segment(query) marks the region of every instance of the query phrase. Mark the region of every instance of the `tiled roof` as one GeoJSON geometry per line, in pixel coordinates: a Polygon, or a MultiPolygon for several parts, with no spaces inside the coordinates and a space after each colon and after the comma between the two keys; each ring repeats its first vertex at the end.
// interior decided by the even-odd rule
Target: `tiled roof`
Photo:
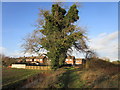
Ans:
{"type": "Polygon", "coordinates": [[[36,57],[26,57],[26,59],[34,59],[36,57]]]}
{"type": "Polygon", "coordinates": [[[68,56],[67,59],[74,59],[76,57],[74,56],[68,56]]]}
{"type": "Polygon", "coordinates": [[[82,60],[82,58],[77,58],[74,60],[82,60]]]}
{"type": "Polygon", "coordinates": [[[35,58],[37,59],[42,59],[46,57],[47,56],[41,56],[39,57],[39,56],[35,58]]]}

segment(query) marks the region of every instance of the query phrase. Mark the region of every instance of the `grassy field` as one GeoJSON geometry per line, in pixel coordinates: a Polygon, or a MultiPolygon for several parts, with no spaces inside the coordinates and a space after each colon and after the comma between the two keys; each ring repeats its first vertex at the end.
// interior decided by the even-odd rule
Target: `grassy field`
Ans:
{"type": "MultiPolygon", "coordinates": [[[[85,66],[79,66],[79,68],[73,67],[64,67],[57,69],[59,70],[53,71],[51,69],[50,73],[49,71],[44,71],[44,72],[43,76],[44,76],[42,81],[41,81],[35,85],[33,85],[33,88],[120,88],[120,71],[120,65],[116,65],[112,63],[98,59],[91,59],[89,62],[88,60],[85,66]]],[[[43,71],[37,70],[33,70],[19,69],[3,68],[3,85],[8,85],[6,84],[14,83],[29,77],[38,73],[43,72],[43,71]]]]}
{"type": "Polygon", "coordinates": [[[7,68],[3,67],[2,70],[2,85],[5,86],[11,84],[13,84],[20,81],[25,79],[36,74],[42,72],[40,70],[36,70],[22,69],[17,69],[7,68]]]}
{"type": "Polygon", "coordinates": [[[76,69],[75,67],[70,67],[58,69],[57,71],[54,71],[54,73],[49,73],[49,74],[44,80],[42,83],[38,83],[38,85],[34,87],[39,88],[120,88],[120,81],[119,83],[120,79],[120,69],[119,65],[116,65],[106,61],[101,60],[97,59],[99,60],[91,59],[93,60],[88,61],[84,67],[83,68],[81,67],[76,69]]]}

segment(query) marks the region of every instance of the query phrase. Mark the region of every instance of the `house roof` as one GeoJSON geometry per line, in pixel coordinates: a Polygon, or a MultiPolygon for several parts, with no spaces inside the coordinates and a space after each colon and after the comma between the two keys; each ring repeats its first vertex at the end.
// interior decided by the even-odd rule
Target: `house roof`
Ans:
{"type": "Polygon", "coordinates": [[[36,57],[26,57],[26,59],[34,59],[36,57]]]}
{"type": "Polygon", "coordinates": [[[75,59],[75,56],[68,56],[67,59],[75,59]]]}
{"type": "Polygon", "coordinates": [[[47,57],[45,56],[40,56],[39,58],[39,56],[34,59],[42,59],[47,57]]]}
{"type": "Polygon", "coordinates": [[[82,60],[82,58],[76,58],[75,60],[80,61],[78,60],[82,60]]]}

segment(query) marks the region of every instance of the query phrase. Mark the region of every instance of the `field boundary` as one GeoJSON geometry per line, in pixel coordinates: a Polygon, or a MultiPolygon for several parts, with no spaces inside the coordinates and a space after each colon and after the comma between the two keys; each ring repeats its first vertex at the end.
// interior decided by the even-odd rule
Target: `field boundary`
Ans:
{"type": "Polygon", "coordinates": [[[49,66],[28,66],[25,64],[12,64],[11,68],[19,68],[26,69],[30,69],[43,70],[50,70],[52,68],[49,66]]]}
{"type": "Polygon", "coordinates": [[[31,69],[44,70],[50,70],[52,68],[49,66],[26,66],[25,69],[31,69]]]}

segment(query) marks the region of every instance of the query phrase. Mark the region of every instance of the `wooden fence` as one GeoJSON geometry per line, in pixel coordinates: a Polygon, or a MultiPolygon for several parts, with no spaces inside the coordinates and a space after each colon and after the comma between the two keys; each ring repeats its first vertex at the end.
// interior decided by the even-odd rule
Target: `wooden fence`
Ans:
{"type": "Polygon", "coordinates": [[[25,69],[32,69],[45,70],[50,70],[51,69],[50,66],[26,66],[25,69]]]}

